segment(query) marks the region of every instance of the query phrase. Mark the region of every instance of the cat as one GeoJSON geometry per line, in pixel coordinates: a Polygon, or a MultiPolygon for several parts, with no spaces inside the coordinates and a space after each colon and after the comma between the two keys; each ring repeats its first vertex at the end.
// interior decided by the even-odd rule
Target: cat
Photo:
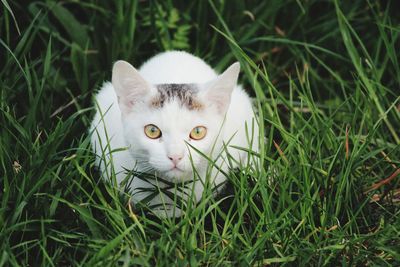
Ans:
{"type": "Polygon", "coordinates": [[[207,181],[216,192],[226,180],[225,174],[242,163],[246,164],[250,151],[258,152],[258,126],[249,95],[237,83],[240,67],[239,62],[235,63],[219,75],[201,59],[186,52],[178,51],[170,51],[158,54],[147,61],[137,70],[127,62],[121,60],[114,63],[112,71],[112,82],[105,82],[95,97],[97,112],[91,124],[91,144],[97,156],[96,163],[100,168],[103,177],[110,178],[113,171],[116,176],[116,180],[120,185],[131,170],[141,173],[153,174],[161,179],[142,179],[136,175],[128,186],[134,203],[143,202],[149,206],[154,214],[163,217],[180,217],[183,209],[176,206],[176,195],[185,200],[192,198],[196,204],[201,198],[207,181]],[[170,188],[149,197],[156,188],[165,188],[172,184],[180,184],[187,183],[183,189],[170,188]],[[210,164],[208,159],[214,160],[216,164],[210,164]],[[227,159],[227,151],[232,158],[227,159]]]}

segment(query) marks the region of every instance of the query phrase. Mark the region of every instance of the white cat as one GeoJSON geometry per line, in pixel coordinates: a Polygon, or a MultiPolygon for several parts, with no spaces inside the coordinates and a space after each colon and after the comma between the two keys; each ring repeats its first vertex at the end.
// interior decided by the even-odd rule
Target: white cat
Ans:
{"type": "MultiPolygon", "coordinates": [[[[92,137],[91,142],[97,156],[97,163],[100,167],[104,178],[109,178],[114,170],[118,184],[125,179],[129,170],[153,174],[163,180],[176,184],[189,183],[182,192],[173,188],[167,189],[184,200],[193,199],[195,204],[202,196],[207,181],[214,189],[226,180],[224,173],[229,172],[229,167],[236,167],[241,163],[245,164],[249,154],[246,150],[258,151],[258,128],[249,96],[236,84],[240,68],[239,62],[231,65],[225,72],[218,76],[212,68],[199,58],[185,52],[172,51],[159,54],[149,60],[138,70],[125,61],[118,61],[114,64],[112,74],[112,83],[106,82],[96,96],[97,112],[91,125],[92,137]],[[215,162],[216,167],[209,163],[207,157],[215,162]],[[228,163],[226,151],[232,156],[228,163]]],[[[173,194],[160,193],[150,199],[151,192],[147,189],[164,188],[168,186],[158,179],[146,181],[135,176],[129,185],[134,203],[145,200],[155,213],[163,217],[181,216],[182,209],[175,207],[173,194]]]]}

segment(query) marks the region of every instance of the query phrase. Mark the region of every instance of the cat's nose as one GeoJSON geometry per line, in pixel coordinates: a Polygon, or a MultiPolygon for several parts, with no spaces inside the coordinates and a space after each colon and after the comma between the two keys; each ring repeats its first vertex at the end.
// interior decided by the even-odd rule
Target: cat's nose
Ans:
{"type": "Polygon", "coordinates": [[[178,164],[181,159],[182,161],[183,156],[183,152],[182,154],[174,154],[168,155],[168,158],[175,164],[173,165],[177,165],[178,164]]]}

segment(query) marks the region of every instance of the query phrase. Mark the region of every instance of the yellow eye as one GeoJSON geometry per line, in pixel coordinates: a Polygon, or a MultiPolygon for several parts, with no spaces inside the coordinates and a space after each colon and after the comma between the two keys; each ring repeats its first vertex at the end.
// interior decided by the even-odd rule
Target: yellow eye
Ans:
{"type": "Polygon", "coordinates": [[[147,137],[151,138],[152,139],[156,139],[160,138],[162,134],[160,129],[156,126],[152,124],[151,124],[144,126],[144,131],[147,137]]]}
{"type": "Polygon", "coordinates": [[[198,126],[194,128],[193,128],[191,132],[190,133],[190,138],[194,140],[200,140],[204,138],[207,132],[207,131],[206,127],[202,126],[198,126]]]}

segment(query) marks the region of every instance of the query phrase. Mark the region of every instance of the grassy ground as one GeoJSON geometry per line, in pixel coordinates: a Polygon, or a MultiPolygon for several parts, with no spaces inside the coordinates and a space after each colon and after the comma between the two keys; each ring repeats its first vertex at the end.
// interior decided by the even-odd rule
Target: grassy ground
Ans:
{"type": "Polygon", "coordinates": [[[67,266],[71,265],[98,266],[132,265],[155,266],[236,265],[240,266],[291,265],[400,265],[400,178],[400,76],[399,51],[400,19],[398,1],[288,1],[284,0],[258,1],[128,1],[20,1],[2,0],[0,25],[0,266],[17,265],[67,266]],[[206,198],[181,219],[160,220],[140,211],[131,211],[127,205],[128,197],[100,178],[94,167],[94,156],[90,150],[87,128],[94,113],[91,96],[104,80],[110,79],[110,68],[116,59],[125,59],[138,66],[148,57],[167,49],[182,49],[196,54],[220,70],[238,59],[242,66],[241,81],[256,100],[264,140],[260,155],[263,165],[256,171],[243,166],[243,171],[230,174],[227,191],[218,199],[206,198]],[[268,184],[267,174],[272,167],[279,174],[268,184]]]}

